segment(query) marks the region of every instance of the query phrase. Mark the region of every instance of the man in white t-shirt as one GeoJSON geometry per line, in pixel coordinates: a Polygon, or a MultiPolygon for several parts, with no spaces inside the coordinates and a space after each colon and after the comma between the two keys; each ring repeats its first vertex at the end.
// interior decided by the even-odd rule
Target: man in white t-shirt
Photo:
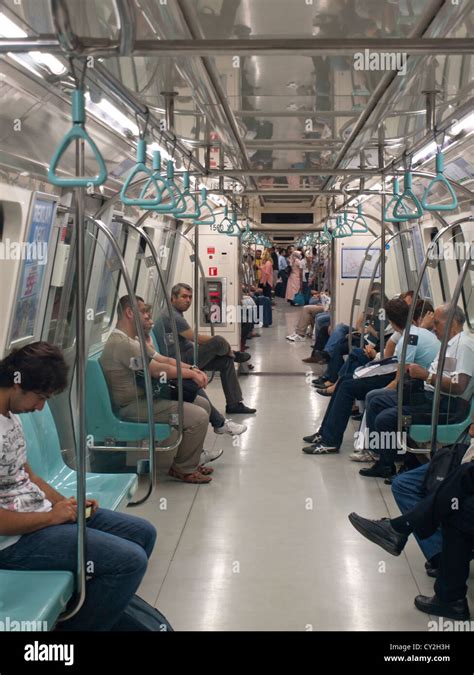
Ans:
{"type": "MultiPolygon", "coordinates": [[[[438,370],[438,355],[428,368],[413,362],[407,366],[407,372],[412,379],[423,383],[414,402],[403,406],[403,414],[411,416],[413,424],[431,424],[433,399],[436,382],[442,377],[440,408],[438,424],[446,424],[458,422],[466,418],[470,409],[474,385],[474,341],[462,330],[466,319],[463,309],[456,307],[449,335],[449,340],[442,374],[438,370]]],[[[388,439],[387,432],[394,432],[394,438],[398,429],[398,408],[392,392],[381,392],[366,400],[366,414],[367,426],[370,432],[376,432],[381,441],[388,439]]],[[[394,469],[393,464],[397,454],[397,448],[380,448],[380,458],[372,468],[361,470],[361,475],[374,477],[391,475],[394,469]]],[[[436,309],[434,316],[434,331],[439,340],[443,338],[449,313],[451,308],[448,303],[436,309]]],[[[376,452],[376,447],[370,447],[376,452]]]]}
{"type": "MultiPolygon", "coordinates": [[[[18,413],[32,413],[43,409],[48,398],[66,389],[68,367],[59,348],[44,342],[36,342],[14,351],[0,362],[0,569],[21,570],[63,570],[75,572],[77,565],[77,503],[75,498],[65,498],[32,470],[27,461],[27,449],[22,427],[18,413]]],[[[70,619],[60,624],[63,630],[111,630],[123,614],[139,586],[146,571],[148,559],[153,549],[156,537],[156,529],[144,519],[100,508],[96,500],[87,500],[86,504],[92,511],[86,530],[87,559],[94,563],[94,572],[86,584],[86,599],[80,610],[70,619]]]]}

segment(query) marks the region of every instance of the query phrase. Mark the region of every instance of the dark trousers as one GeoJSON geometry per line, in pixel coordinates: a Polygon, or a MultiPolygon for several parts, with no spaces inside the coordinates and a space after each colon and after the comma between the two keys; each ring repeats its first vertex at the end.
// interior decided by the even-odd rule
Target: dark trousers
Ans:
{"type": "Polygon", "coordinates": [[[331,447],[339,447],[342,443],[345,430],[350,417],[354,399],[363,400],[369,391],[384,387],[394,379],[395,373],[377,376],[367,378],[355,379],[350,375],[346,375],[340,379],[332,396],[321,425],[319,432],[322,436],[322,440],[323,444],[331,447]]]}
{"type": "MultiPolygon", "coordinates": [[[[379,447],[371,446],[371,450],[380,453],[380,462],[385,466],[391,466],[397,457],[398,449],[396,434],[398,427],[397,393],[394,389],[386,392],[382,392],[372,395],[367,402],[366,417],[366,423],[369,432],[378,432],[374,437],[380,439],[381,443],[379,447]],[[386,432],[391,432],[389,437],[386,432]]],[[[442,395],[440,405],[439,424],[443,425],[456,422],[466,417],[469,405],[464,399],[442,395]]],[[[433,397],[433,393],[428,391],[420,394],[416,404],[408,405],[403,405],[403,414],[412,416],[412,424],[431,424],[433,397]]]]}
{"type": "Polygon", "coordinates": [[[348,340],[346,338],[334,345],[329,363],[325,374],[330,382],[336,382],[340,370],[344,365],[344,361],[343,356],[349,353],[348,340]]]}
{"type": "MultiPolygon", "coordinates": [[[[234,405],[242,401],[243,397],[235,369],[234,363],[234,359],[228,355],[230,348],[229,344],[222,336],[214,336],[211,340],[199,346],[198,355],[198,367],[203,370],[214,371],[219,371],[227,405],[234,405]]],[[[185,363],[193,363],[193,351],[189,350],[183,354],[182,358],[185,363]]]]}
{"type": "Polygon", "coordinates": [[[422,500],[416,507],[404,515],[414,531],[422,540],[432,536],[441,524],[443,540],[439,573],[434,586],[436,595],[444,602],[451,602],[465,597],[467,590],[466,582],[469,576],[469,568],[474,542],[474,463],[470,462],[459,467],[442,482],[436,491],[422,500]]]}

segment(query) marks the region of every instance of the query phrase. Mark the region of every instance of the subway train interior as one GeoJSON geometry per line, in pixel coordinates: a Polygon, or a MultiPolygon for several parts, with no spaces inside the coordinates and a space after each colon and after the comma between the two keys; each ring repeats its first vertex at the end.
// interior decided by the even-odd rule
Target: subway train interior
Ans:
{"type": "Polygon", "coordinates": [[[391,631],[428,632],[460,620],[469,631],[474,585],[469,563],[474,547],[473,396],[474,368],[474,1],[442,0],[3,0],[0,4],[0,459],[0,623],[3,631],[45,630],[64,638],[65,631],[391,631]]]}

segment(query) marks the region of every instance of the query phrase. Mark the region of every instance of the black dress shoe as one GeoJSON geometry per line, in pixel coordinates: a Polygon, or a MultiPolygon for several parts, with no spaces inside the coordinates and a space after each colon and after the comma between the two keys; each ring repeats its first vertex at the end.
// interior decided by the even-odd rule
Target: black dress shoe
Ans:
{"type": "Polygon", "coordinates": [[[361,421],[363,417],[363,413],[358,413],[356,414],[352,414],[351,416],[352,420],[357,421],[361,421]]]}
{"type": "Polygon", "coordinates": [[[402,552],[407,541],[407,537],[397,532],[392,526],[389,519],[385,518],[380,520],[372,520],[364,518],[355,513],[351,513],[348,517],[352,525],[364,536],[372,542],[377,544],[392,555],[397,556],[402,552]]]}
{"type": "Polygon", "coordinates": [[[226,406],[226,413],[231,414],[251,414],[256,413],[256,409],[246,407],[242,402],[231,406],[226,406]]]}
{"type": "Polygon", "coordinates": [[[373,466],[359,471],[359,474],[366,477],[372,477],[389,478],[396,473],[395,465],[393,464],[389,467],[382,465],[378,460],[373,466]]]}
{"type": "Polygon", "coordinates": [[[330,354],[323,350],[321,351],[317,350],[313,352],[313,357],[314,357],[316,361],[315,362],[323,365],[329,363],[329,362],[331,358],[330,354]]]}
{"type": "Polygon", "coordinates": [[[246,353],[237,351],[238,352],[234,352],[234,359],[236,363],[242,363],[248,361],[251,357],[251,355],[246,353]]]}
{"type": "Polygon", "coordinates": [[[439,573],[439,568],[433,566],[428,563],[425,566],[426,573],[429,577],[433,578],[437,578],[439,573]]]}
{"type": "Polygon", "coordinates": [[[464,598],[450,602],[443,602],[435,595],[432,597],[417,595],[414,601],[416,608],[425,613],[435,616],[439,616],[455,620],[460,620],[464,621],[470,619],[470,613],[468,604],[466,598],[464,598]]]}
{"type": "Polygon", "coordinates": [[[312,385],[317,387],[321,387],[326,386],[326,385],[328,381],[327,377],[323,376],[322,376],[312,380],[312,385]]]}
{"type": "Polygon", "coordinates": [[[313,434],[308,436],[303,437],[303,441],[306,443],[313,444],[317,443],[321,438],[321,435],[317,432],[313,434]]]}

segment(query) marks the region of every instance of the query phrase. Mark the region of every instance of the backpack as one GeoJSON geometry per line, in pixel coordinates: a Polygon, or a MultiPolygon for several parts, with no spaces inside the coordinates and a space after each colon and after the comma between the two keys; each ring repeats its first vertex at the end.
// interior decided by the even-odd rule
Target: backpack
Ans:
{"type": "Polygon", "coordinates": [[[111,631],[154,632],[175,632],[165,617],[159,611],[137,595],[134,595],[118,622],[112,627],[111,631]]]}

